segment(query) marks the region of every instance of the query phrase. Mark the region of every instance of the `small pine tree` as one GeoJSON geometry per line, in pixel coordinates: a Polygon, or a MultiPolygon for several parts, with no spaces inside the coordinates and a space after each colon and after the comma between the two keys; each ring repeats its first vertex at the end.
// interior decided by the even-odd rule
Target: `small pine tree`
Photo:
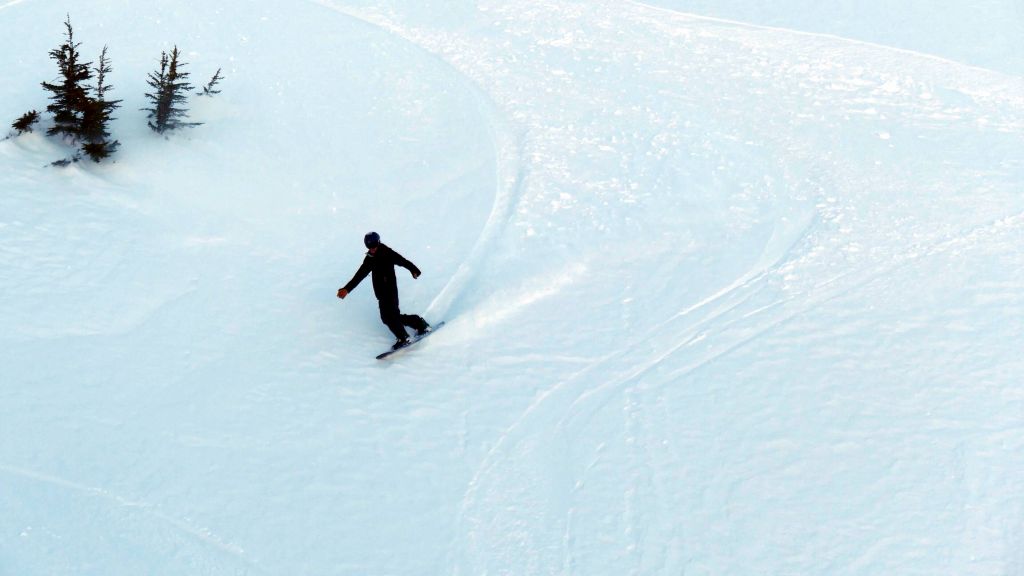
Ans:
{"type": "Polygon", "coordinates": [[[81,123],[89,99],[84,83],[92,77],[89,63],[83,63],[78,49],[79,43],[74,43],[73,30],[69,15],[64,25],[66,40],[61,46],[50,51],[50,58],[57,62],[60,76],[60,83],[42,83],[43,88],[51,92],[50,98],[53,102],[46,109],[54,115],[54,125],[46,132],[50,135],[59,134],[76,139],[81,135],[81,123]]]}
{"type": "Polygon", "coordinates": [[[96,74],[96,85],[93,89],[93,97],[89,98],[83,116],[81,134],[85,141],[81,149],[91,158],[97,162],[113,153],[119,147],[119,142],[109,140],[110,134],[108,128],[113,110],[119,107],[121,100],[107,100],[107,93],[114,88],[106,83],[106,77],[112,70],[107,54],[107,49],[105,45],[100,56],[99,64],[94,70],[96,74]]]}
{"type": "Polygon", "coordinates": [[[200,96],[212,96],[221,92],[220,90],[215,90],[214,86],[224,79],[221,75],[221,70],[219,67],[215,74],[204,88],[200,96]]]}
{"type": "Polygon", "coordinates": [[[181,70],[186,64],[180,61],[180,52],[176,45],[169,56],[165,51],[161,53],[160,68],[158,72],[149,74],[148,84],[153,88],[153,92],[145,94],[152,104],[152,108],[142,109],[148,112],[151,119],[149,123],[150,128],[159,133],[183,127],[197,126],[201,124],[182,121],[187,115],[187,110],[183,105],[187,98],[186,94],[194,88],[187,80],[190,74],[181,70]]]}
{"type": "Polygon", "coordinates": [[[150,74],[147,82],[153,89],[153,93],[144,94],[151,102],[153,107],[141,110],[149,112],[149,125],[154,131],[161,132],[165,129],[166,123],[169,116],[170,99],[165,96],[168,91],[168,76],[167,71],[169,62],[169,58],[166,52],[161,52],[160,67],[158,71],[150,74]]]}
{"type": "Polygon", "coordinates": [[[39,113],[34,110],[26,113],[13,123],[12,126],[17,132],[18,135],[26,132],[33,132],[32,127],[39,119],[39,113]]]}

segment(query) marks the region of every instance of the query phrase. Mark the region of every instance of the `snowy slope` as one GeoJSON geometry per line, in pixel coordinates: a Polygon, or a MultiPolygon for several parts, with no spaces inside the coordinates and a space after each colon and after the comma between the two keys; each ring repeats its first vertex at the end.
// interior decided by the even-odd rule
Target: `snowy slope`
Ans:
{"type": "Polygon", "coordinates": [[[92,0],[76,4],[23,0],[0,5],[0,92],[0,120],[46,104],[38,85],[69,10],[86,55],[110,45],[115,93],[126,100],[113,129],[123,148],[114,164],[43,168],[68,149],[36,134],[0,142],[0,561],[1,574],[1024,574],[1024,392],[1024,250],[1024,80],[938,58],[830,37],[724,22],[633,2],[401,2],[328,0],[284,3],[92,0]],[[415,350],[383,365],[371,358],[390,343],[366,284],[341,303],[333,296],[361,261],[360,237],[371,228],[425,271],[416,282],[400,270],[403,308],[450,324],[415,350]],[[140,114],[145,75],[174,42],[184,50],[197,83],[224,66],[224,94],[193,104],[200,127],[162,139],[149,133],[140,114]]]}
{"type": "Polygon", "coordinates": [[[833,0],[829,2],[818,2],[811,0],[789,0],[785,2],[754,2],[739,0],[645,0],[645,4],[686,12],[762,25],[827,34],[936,55],[959,62],[1017,75],[1024,74],[1024,4],[1014,0],[978,0],[970,2],[936,2],[916,0],[902,0],[894,2],[864,2],[856,0],[833,0]]]}

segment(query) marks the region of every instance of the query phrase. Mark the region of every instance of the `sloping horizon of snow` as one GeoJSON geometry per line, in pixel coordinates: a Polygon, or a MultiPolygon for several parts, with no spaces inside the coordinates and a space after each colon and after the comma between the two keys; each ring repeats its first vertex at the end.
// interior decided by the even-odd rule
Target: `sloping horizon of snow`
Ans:
{"type": "MultiPolygon", "coordinates": [[[[1022,23],[1003,17],[983,60],[973,60],[979,21],[940,20],[948,51],[931,56],[919,30],[884,27],[881,46],[870,17],[850,21],[792,0],[756,14],[778,29],[737,23],[732,4],[610,2],[321,0],[285,3],[91,0],[79,2],[0,1],[0,121],[46,105],[43,82],[68,12],[87,58],[109,44],[115,97],[125,99],[112,130],[122,146],[113,163],[47,167],[71,149],[37,133],[0,141],[0,574],[1024,574],[1024,355],[1024,85],[1011,41],[994,40],[1022,23]],[[362,260],[361,236],[371,228],[424,271],[417,281],[399,269],[403,309],[448,325],[392,362],[372,360],[389,342],[367,281],[343,302],[333,296],[362,260]],[[145,75],[174,43],[183,49],[196,85],[224,67],[223,94],[191,102],[197,128],[158,138],[144,124],[145,75]]],[[[913,22],[922,12],[913,2],[900,14],[913,22]]],[[[864,15],[897,10],[877,2],[864,15]]]]}
{"type": "Polygon", "coordinates": [[[785,2],[755,3],[733,0],[644,0],[643,4],[710,17],[718,17],[746,23],[831,35],[929,54],[967,64],[1018,76],[1024,75],[1024,4],[1010,0],[988,0],[966,3],[941,3],[907,0],[895,2],[863,2],[856,0],[835,0],[825,3],[808,0],[789,0],[785,2]]]}

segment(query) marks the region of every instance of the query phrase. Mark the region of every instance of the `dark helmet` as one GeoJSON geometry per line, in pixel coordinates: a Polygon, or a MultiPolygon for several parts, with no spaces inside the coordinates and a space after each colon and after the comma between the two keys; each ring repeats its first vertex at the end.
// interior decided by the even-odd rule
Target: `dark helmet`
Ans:
{"type": "Polygon", "coordinates": [[[374,232],[368,232],[364,237],[364,244],[368,249],[377,247],[380,243],[380,237],[378,233],[374,232]]]}

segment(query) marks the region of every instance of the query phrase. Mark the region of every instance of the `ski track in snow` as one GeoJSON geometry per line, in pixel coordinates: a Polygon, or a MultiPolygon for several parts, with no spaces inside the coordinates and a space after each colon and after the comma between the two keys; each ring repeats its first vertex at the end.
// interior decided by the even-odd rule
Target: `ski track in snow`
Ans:
{"type": "Polygon", "coordinates": [[[804,31],[781,27],[763,25],[681,11],[666,7],[653,5],[637,0],[624,0],[624,2],[643,9],[655,12],[660,12],[675,17],[693,19],[739,27],[784,33],[860,45],[908,55],[908,56],[928,58],[951,66],[971,68],[978,71],[991,72],[987,69],[970,65],[937,55],[913,50],[880,44],[832,34],[804,31]]]}
{"type": "MultiPolygon", "coordinates": [[[[555,386],[552,392],[577,380],[576,389],[565,394],[571,398],[571,404],[545,410],[567,414],[558,420],[557,427],[564,428],[570,420],[585,420],[607,402],[612,395],[630,387],[643,376],[662,365],[665,360],[698,342],[711,338],[717,349],[686,364],[675,372],[676,378],[685,375],[755,340],[760,336],[795,317],[806,313],[827,302],[848,294],[921,260],[940,255],[961,246],[969,246],[985,238],[1001,234],[1024,225],[1024,212],[974,229],[950,239],[936,243],[925,250],[906,256],[897,262],[847,275],[853,282],[842,282],[843,278],[838,278],[816,287],[808,294],[798,294],[739,315],[730,314],[748,302],[764,286],[759,282],[767,272],[733,285],[703,302],[676,315],[671,324],[721,300],[726,302],[698,322],[685,322],[683,327],[673,329],[667,337],[662,334],[664,326],[660,326],[638,342],[630,343],[611,357],[602,360],[555,386]],[[594,387],[581,380],[623,356],[637,357],[637,349],[655,339],[676,342],[673,346],[656,351],[652,358],[636,362],[635,370],[594,387]],[[738,316],[724,321],[723,316],[738,316]],[[754,326],[745,326],[753,321],[754,326]]],[[[539,407],[535,404],[524,415],[524,419],[539,407]]],[[[530,428],[517,421],[515,428],[530,428]]]]}
{"type": "MultiPolygon", "coordinates": [[[[793,248],[813,227],[809,222],[784,235],[782,252],[771,253],[766,249],[758,263],[737,280],[713,295],[677,313],[664,322],[625,342],[619,350],[590,364],[567,379],[553,384],[534,401],[497,440],[474,475],[464,498],[461,516],[465,519],[478,504],[479,493],[487,483],[487,477],[500,475],[502,465],[529,450],[518,450],[537,436],[576,436],[565,429],[570,421],[585,421],[616,395],[622,394],[633,408],[626,415],[631,437],[641,436],[645,425],[634,408],[643,402],[636,398],[657,390],[638,391],[635,383],[671,356],[685,351],[696,342],[709,338],[708,330],[716,333],[710,337],[717,347],[713,353],[695,360],[686,371],[691,371],[755,339],[760,334],[777,325],[782,320],[768,319],[765,326],[755,329],[753,334],[741,333],[740,339],[723,345],[732,323],[746,320],[780,304],[779,302],[733,321],[725,322],[721,319],[740,307],[762,288],[764,280],[786,260],[793,248]],[[614,367],[627,359],[631,367],[626,374],[616,376],[614,367]],[[670,342],[669,346],[661,348],[655,342],[670,342]],[[699,319],[690,319],[701,312],[707,312],[699,319]]],[[[645,522],[673,531],[671,519],[632,517],[629,531],[637,541],[636,551],[647,560],[664,556],[671,550],[678,552],[679,535],[653,538],[651,544],[660,549],[644,555],[643,535],[645,522]]],[[[659,475],[647,473],[632,484],[645,483],[658,486],[656,492],[663,495],[667,492],[659,475]]],[[[570,508],[566,540],[572,541],[570,508]]],[[[572,574],[572,560],[567,559],[566,570],[572,574]]],[[[652,508],[637,505],[636,510],[652,508]]],[[[473,531],[463,528],[467,537],[473,531]]],[[[641,450],[650,444],[643,441],[641,450]]],[[[573,548],[566,545],[567,554],[573,548]]]]}
{"type": "Polygon", "coordinates": [[[510,221],[512,210],[518,199],[523,177],[520,157],[521,139],[515,136],[493,100],[482,86],[443,58],[403,36],[399,29],[381,23],[329,0],[308,0],[315,4],[375,27],[383,32],[401,40],[429,55],[463,81],[480,100],[480,107],[484,117],[488,119],[493,152],[497,162],[495,178],[498,187],[495,191],[491,212],[481,232],[470,253],[451,279],[429,305],[427,311],[427,317],[445,318],[472,281],[473,276],[510,221]]]}
{"type": "Polygon", "coordinates": [[[227,542],[207,529],[194,526],[187,521],[169,516],[161,512],[153,505],[99,488],[87,486],[59,477],[30,470],[0,464],[0,472],[64,491],[85,498],[98,500],[108,505],[111,514],[126,514],[141,512],[153,523],[167,526],[180,535],[204,547],[216,550],[216,553],[229,558],[233,569],[260,574],[269,574],[253,561],[246,557],[241,547],[227,542]]]}

